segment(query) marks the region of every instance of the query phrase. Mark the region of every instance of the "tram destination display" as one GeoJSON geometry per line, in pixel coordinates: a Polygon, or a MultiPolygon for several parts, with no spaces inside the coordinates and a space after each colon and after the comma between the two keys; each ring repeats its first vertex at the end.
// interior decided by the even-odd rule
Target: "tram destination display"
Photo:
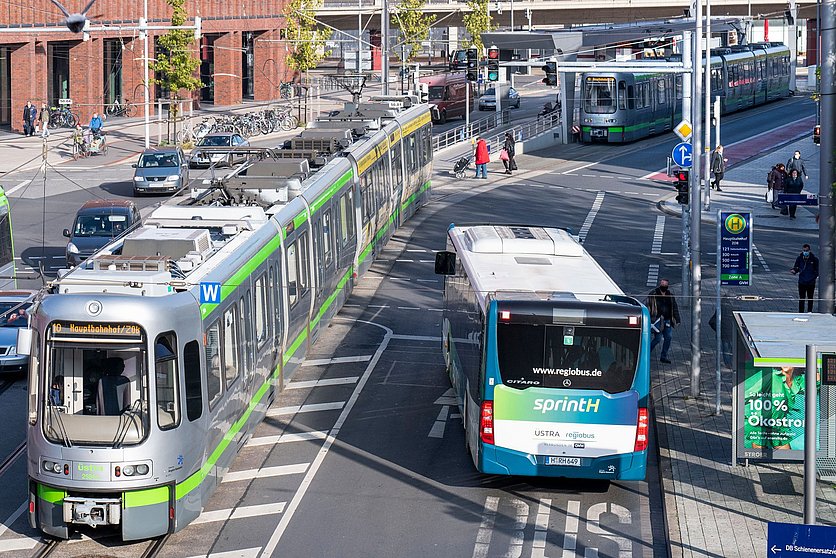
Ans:
{"type": "Polygon", "coordinates": [[[67,338],[88,338],[92,339],[105,337],[110,338],[116,338],[122,340],[129,340],[142,341],[142,335],[141,328],[134,324],[118,324],[87,322],[54,322],[51,326],[50,330],[52,338],[56,339],[67,338]]]}

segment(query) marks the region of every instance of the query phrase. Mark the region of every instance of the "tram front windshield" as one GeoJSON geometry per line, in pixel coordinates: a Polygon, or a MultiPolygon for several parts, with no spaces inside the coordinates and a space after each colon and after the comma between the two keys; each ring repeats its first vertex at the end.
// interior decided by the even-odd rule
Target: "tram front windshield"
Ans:
{"type": "Polygon", "coordinates": [[[616,83],[614,78],[596,77],[587,77],[585,81],[583,95],[584,111],[590,114],[610,114],[616,112],[616,83]]]}
{"type": "Polygon", "coordinates": [[[147,432],[148,397],[146,363],[146,352],[144,344],[128,344],[110,345],[51,341],[48,349],[46,383],[44,387],[46,410],[44,424],[45,434],[50,440],[67,445],[111,445],[115,447],[140,443],[147,432]]]}
{"type": "Polygon", "coordinates": [[[611,393],[620,393],[631,387],[636,370],[641,338],[640,329],[592,327],[514,323],[500,323],[497,327],[498,355],[500,374],[504,385],[518,389],[534,387],[601,390],[611,393]]]}

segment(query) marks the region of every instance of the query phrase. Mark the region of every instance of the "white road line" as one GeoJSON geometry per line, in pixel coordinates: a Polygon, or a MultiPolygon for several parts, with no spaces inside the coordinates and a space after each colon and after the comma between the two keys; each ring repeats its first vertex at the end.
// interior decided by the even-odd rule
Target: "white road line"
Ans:
{"type": "Polygon", "coordinates": [[[266,515],[279,514],[283,513],[287,502],[279,502],[267,504],[237,507],[211,511],[205,511],[196,519],[192,523],[192,525],[253,517],[266,515]]]}
{"type": "Polygon", "coordinates": [[[437,279],[417,279],[414,281],[418,282],[431,283],[437,283],[440,281],[437,279]]]}
{"type": "Polygon", "coordinates": [[[268,467],[238,471],[231,471],[226,473],[223,478],[222,483],[235,482],[260,478],[267,478],[295,474],[303,474],[311,463],[299,463],[296,464],[268,467]]]}
{"type": "Polygon", "coordinates": [[[395,260],[396,262],[411,263],[415,261],[416,260],[410,259],[397,259],[395,260]]]}
{"type": "Polygon", "coordinates": [[[658,194],[654,192],[644,192],[640,194],[644,196],[657,196],[658,194]]]}
{"type": "Polygon", "coordinates": [[[599,175],[587,174],[583,174],[579,176],[591,178],[597,178],[598,176],[599,175]]]}
{"type": "Polygon", "coordinates": [[[580,244],[584,244],[586,237],[603,202],[605,196],[605,192],[599,191],[585,220],[578,234],[580,244]]]}
{"type": "Polygon", "coordinates": [[[40,541],[30,537],[20,537],[15,539],[0,540],[0,553],[22,550],[29,550],[35,547],[40,541]]]}
{"type": "Polygon", "coordinates": [[[375,308],[384,309],[389,308],[389,305],[368,305],[367,308],[375,308]]]}
{"type": "Polygon", "coordinates": [[[756,245],[753,244],[753,250],[761,266],[765,272],[769,272],[770,269],[765,259],[759,250],[756,245]]]}
{"type": "Polygon", "coordinates": [[[645,284],[648,286],[654,286],[657,284],[659,276],[660,266],[659,264],[650,264],[649,266],[647,279],[645,284]]]}
{"type": "Polygon", "coordinates": [[[576,556],[575,551],[577,547],[577,537],[580,513],[580,501],[570,500],[568,504],[564,538],[562,558],[573,558],[576,556]]]}
{"type": "Polygon", "coordinates": [[[418,263],[434,263],[435,260],[434,259],[432,260],[418,260],[418,263]]]}
{"type": "Polygon", "coordinates": [[[545,558],[545,547],[551,509],[552,500],[547,498],[540,498],[539,503],[538,510],[535,522],[535,529],[532,547],[531,558],[545,558]]]}
{"type": "Polygon", "coordinates": [[[346,403],[342,401],[337,402],[333,402],[313,404],[308,404],[300,406],[295,406],[281,407],[268,409],[266,416],[271,417],[284,416],[304,413],[342,409],[346,403]]]}
{"type": "Polygon", "coordinates": [[[188,558],[255,558],[261,552],[261,547],[250,548],[237,550],[205,554],[197,555],[188,558]]]}
{"type": "Polygon", "coordinates": [[[416,307],[411,307],[401,306],[396,307],[401,310],[419,310],[422,308],[416,307]]]}
{"type": "Polygon", "coordinates": [[[391,335],[391,339],[395,340],[418,341],[428,341],[441,342],[441,336],[423,336],[413,335],[395,334],[391,335]]]}
{"type": "Polygon", "coordinates": [[[325,379],[308,381],[292,381],[285,386],[285,389],[303,389],[337,385],[354,384],[358,381],[359,377],[355,376],[353,377],[349,377],[325,379]]]}
{"type": "Polygon", "coordinates": [[[311,359],[305,360],[302,364],[302,366],[320,366],[334,364],[361,362],[368,362],[372,357],[372,355],[359,355],[357,356],[337,357],[325,359],[311,359]]]}
{"type": "Polygon", "coordinates": [[[14,513],[13,512],[1,526],[0,524],[0,538],[4,534],[13,523],[26,511],[28,506],[28,502],[24,502],[14,513]]]}
{"type": "Polygon", "coordinates": [[[575,168],[561,173],[561,174],[565,175],[567,174],[576,172],[580,170],[585,169],[599,163],[596,161],[594,162],[590,162],[588,163],[575,168]]]}
{"type": "Polygon", "coordinates": [[[657,216],[656,224],[654,232],[651,254],[660,254],[661,250],[664,233],[666,217],[662,215],[657,216]]]}
{"type": "Polygon", "coordinates": [[[424,249],[406,249],[406,252],[416,252],[425,253],[429,251],[425,249],[424,249]]]}
{"type": "Polygon", "coordinates": [[[387,347],[392,336],[391,329],[386,328],[386,334],[363,373],[351,396],[340,414],[319,451],[301,482],[299,487],[290,502],[287,511],[282,517],[261,554],[261,558],[271,558],[276,548],[312,482],[350,413],[357,401],[371,374],[387,347]]]}
{"type": "Polygon", "coordinates": [[[481,523],[477,533],[475,546],[474,547],[473,558],[485,558],[488,554],[497,512],[499,501],[499,497],[489,496],[486,499],[481,523]]]}
{"type": "Polygon", "coordinates": [[[438,416],[429,433],[428,432],[428,437],[437,438],[443,438],[450,407],[446,405],[442,406],[438,416]]]}
{"type": "Polygon", "coordinates": [[[32,180],[24,180],[6,192],[6,195],[10,195],[14,193],[20,189],[28,185],[31,181],[32,180]]]}
{"type": "Polygon", "coordinates": [[[323,431],[308,431],[310,432],[290,433],[286,433],[279,435],[275,435],[252,438],[244,445],[249,447],[253,447],[285,443],[289,443],[301,441],[322,440],[326,438],[327,433],[323,431]]]}

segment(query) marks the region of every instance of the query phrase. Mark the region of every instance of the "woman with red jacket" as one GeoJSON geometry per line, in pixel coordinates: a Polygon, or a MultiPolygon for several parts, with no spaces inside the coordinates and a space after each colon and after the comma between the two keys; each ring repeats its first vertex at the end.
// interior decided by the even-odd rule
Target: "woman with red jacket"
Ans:
{"type": "Polygon", "coordinates": [[[490,160],[486,142],[483,137],[478,137],[476,144],[475,156],[476,174],[475,178],[480,178],[487,179],[487,164],[490,160]]]}

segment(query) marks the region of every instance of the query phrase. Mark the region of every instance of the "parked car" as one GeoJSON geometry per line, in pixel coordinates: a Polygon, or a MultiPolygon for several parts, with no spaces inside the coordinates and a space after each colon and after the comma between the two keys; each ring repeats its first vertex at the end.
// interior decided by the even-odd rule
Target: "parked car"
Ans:
{"type": "Polygon", "coordinates": [[[814,126],[813,135],[813,140],[814,144],[820,144],[820,140],[821,126],[822,125],[818,124],[814,126]]]}
{"type": "Polygon", "coordinates": [[[18,329],[28,325],[28,312],[35,294],[33,291],[0,291],[0,373],[17,373],[24,372],[28,363],[28,355],[18,355],[16,351],[18,329]]]}
{"type": "MultiPolygon", "coordinates": [[[[520,96],[517,90],[511,86],[501,87],[501,107],[520,108],[520,96]]],[[[480,97],[478,103],[480,111],[487,110],[495,110],[496,106],[496,95],[495,88],[491,87],[480,97]]]]}
{"type": "Polygon", "coordinates": [[[210,133],[200,139],[193,150],[189,163],[189,168],[207,168],[213,165],[220,166],[231,166],[245,160],[247,154],[235,154],[235,148],[250,146],[249,142],[237,133],[230,132],[210,133]]]}
{"type": "Polygon", "coordinates": [[[175,192],[188,183],[188,163],[185,155],[179,147],[159,147],[146,149],[139,157],[138,161],[131,165],[134,169],[133,186],[134,197],[142,193],[175,192]]]}
{"type": "Polygon", "coordinates": [[[140,212],[131,200],[111,199],[87,201],[78,211],[74,221],[72,229],[64,229],[63,235],[69,239],[66,249],[67,266],[77,266],[85,259],[133,226],[140,220],[140,212]]]}
{"type": "Polygon", "coordinates": [[[428,100],[432,107],[433,122],[446,123],[449,118],[464,117],[469,103],[472,111],[473,92],[471,88],[471,102],[466,101],[468,88],[465,73],[445,73],[421,78],[420,83],[428,85],[428,100]]]}

